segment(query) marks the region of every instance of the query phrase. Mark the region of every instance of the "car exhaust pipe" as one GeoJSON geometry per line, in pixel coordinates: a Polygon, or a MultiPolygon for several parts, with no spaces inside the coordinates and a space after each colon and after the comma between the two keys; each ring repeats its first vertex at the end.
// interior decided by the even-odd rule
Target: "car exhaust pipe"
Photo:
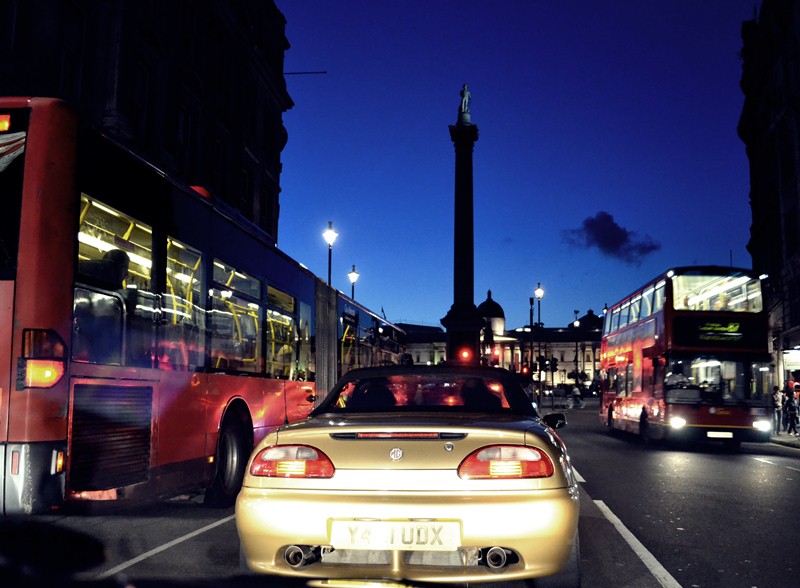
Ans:
{"type": "Polygon", "coordinates": [[[508,564],[508,557],[511,552],[501,547],[495,546],[487,550],[484,557],[486,565],[490,570],[498,572],[504,570],[508,564]]]}
{"type": "Polygon", "coordinates": [[[318,560],[319,549],[309,546],[304,546],[292,545],[287,547],[284,553],[284,559],[289,566],[295,569],[297,569],[313,563],[318,560]]]}

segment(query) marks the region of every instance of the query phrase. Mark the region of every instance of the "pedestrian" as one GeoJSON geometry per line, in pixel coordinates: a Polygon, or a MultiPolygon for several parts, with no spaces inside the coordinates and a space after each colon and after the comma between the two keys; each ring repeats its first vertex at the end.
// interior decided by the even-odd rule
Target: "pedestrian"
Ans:
{"type": "Polygon", "coordinates": [[[773,430],[775,435],[781,435],[783,400],[783,393],[778,386],[773,386],[773,393],[770,400],[773,408],[773,430]]]}
{"type": "MultiPolygon", "coordinates": [[[[798,412],[798,405],[794,392],[788,396],[785,402],[786,404],[787,432],[789,435],[798,436],[797,428],[798,412]]],[[[800,384],[796,384],[795,389],[800,391],[800,384]]]]}

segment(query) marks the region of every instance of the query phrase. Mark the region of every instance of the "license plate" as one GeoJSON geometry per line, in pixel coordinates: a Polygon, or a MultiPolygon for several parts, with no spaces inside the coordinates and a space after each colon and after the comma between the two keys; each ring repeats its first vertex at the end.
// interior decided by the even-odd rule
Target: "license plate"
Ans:
{"type": "Polygon", "coordinates": [[[717,432],[711,431],[707,433],[707,438],[728,439],[733,439],[733,432],[717,432]]]}
{"type": "Polygon", "coordinates": [[[452,551],[460,546],[461,529],[459,521],[378,521],[334,520],[331,527],[331,545],[337,549],[372,550],[431,551],[452,551]]]}

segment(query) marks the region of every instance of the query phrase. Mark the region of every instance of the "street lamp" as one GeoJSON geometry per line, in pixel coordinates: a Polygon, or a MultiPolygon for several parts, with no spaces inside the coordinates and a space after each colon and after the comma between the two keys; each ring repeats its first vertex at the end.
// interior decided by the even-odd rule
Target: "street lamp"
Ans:
{"type": "MultiPolygon", "coordinates": [[[[544,291],[539,281],[534,292],[534,295],[537,301],[538,323],[540,327],[543,326],[541,314],[541,300],[544,295],[544,291]]],[[[537,369],[539,376],[538,378],[539,382],[539,406],[541,406],[542,397],[543,391],[541,377],[541,367],[538,363],[538,356],[537,358],[537,369]]],[[[541,341],[542,335],[540,331],[539,341],[538,344],[539,348],[538,355],[541,356],[541,341]]],[[[533,349],[531,349],[531,354],[533,353],[533,349]]]]}
{"type": "Polygon", "coordinates": [[[331,274],[332,252],[332,247],[338,236],[338,233],[334,230],[332,225],[332,221],[329,221],[328,227],[322,234],[323,238],[324,238],[328,245],[328,277],[327,282],[330,287],[331,284],[331,274]]]}
{"type": "Polygon", "coordinates": [[[575,365],[574,378],[576,386],[578,385],[578,377],[579,361],[578,357],[579,349],[578,333],[577,329],[581,326],[578,317],[579,310],[574,310],[575,318],[573,325],[575,329],[575,352],[574,361],[575,365]]]}
{"type": "Polygon", "coordinates": [[[528,300],[531,305],[531,311],[530,322],[528,323],[531,327],[530,338],[530,346],[528,349],[528,372],[531,376],[531,382],[533,382],[533,301],[534,299],[532,295],[528,300]]]}
{"type": "Polygon", "coordinates": [[[351,272],[347,274],[351,284],[351,297],[354,301],[354,292],[355,284],[359,277],[359,273],[356,270],[355,264],[354,266],[353,264],[351,272]]]}

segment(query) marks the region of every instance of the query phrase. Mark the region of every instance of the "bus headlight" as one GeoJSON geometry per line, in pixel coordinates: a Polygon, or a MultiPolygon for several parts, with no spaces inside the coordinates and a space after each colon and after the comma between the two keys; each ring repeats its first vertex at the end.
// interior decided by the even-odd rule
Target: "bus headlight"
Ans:
{"type": "Polygon", "coordinates": [[[760,431],[771,431],[772,427],[772,422],[765,420],[758,420],[753,422],[753,427],[760,431]]]}
{"type": "Polygon", "coordinates": [[[670,426],[675,429],[679,429],[684,427],[687,423],[686,419],[679,417],[672,417],[669,422],[670,426]]]}

